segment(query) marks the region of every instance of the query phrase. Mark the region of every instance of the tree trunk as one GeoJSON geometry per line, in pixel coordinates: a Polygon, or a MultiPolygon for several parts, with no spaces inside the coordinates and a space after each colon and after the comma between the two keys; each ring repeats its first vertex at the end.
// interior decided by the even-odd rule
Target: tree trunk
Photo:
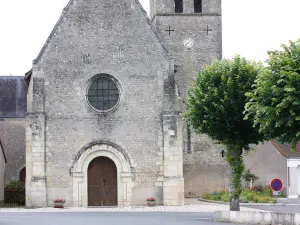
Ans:
{"type": "Polygon", "coordinates": [[[227,152],[227,157],[226,157],[230,167],[230,211],[240,211],[240,205],[239,198],[242,191],[241,178],[244,171],[244,165],[242,155],[240,151],[232,149],[232,150],[227,152]]]}
{"type": "Polygon", "coordinates": [[[230,203],[230,211],[240,211],[240,205],[239,198],[237,199],[232,199],[230,203]]]}
{"type": "Polygon", "coordinates": [[[250,190],[252,190],[253,186],[253,180],[251,178],[250,183],[250,190]]]}
{"type": "Polygon", "coordinates": [[[236,189],[235,185],[233,181],[234,177],[234,171],[232,167],[230,167],[230,211],[240,211],[239,197],[235,197],[235,194],[237,190],[236,189]]]}

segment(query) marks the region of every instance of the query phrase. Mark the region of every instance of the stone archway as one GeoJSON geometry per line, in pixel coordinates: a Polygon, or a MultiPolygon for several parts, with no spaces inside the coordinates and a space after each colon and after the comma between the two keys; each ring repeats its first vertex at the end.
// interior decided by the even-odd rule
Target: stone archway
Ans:
{"type": "Polygon", "coordinates": [[[73,205],[80,207],[88,207],[88,169],[91,162],[95,159],[101,157],[105,157],[111,160],[115,164],[117,172],[117,205],[122,206],[131,205],[132,189],[134,187],[132,166],[134,167],[125,152],[120,150],[115,146],[110,145],[106,143],[98,143],[93,145],[89,145],[86,149],[80,151],[80,154],[75,162],[71,171],[72,175],[73,187],[73,205]]]}

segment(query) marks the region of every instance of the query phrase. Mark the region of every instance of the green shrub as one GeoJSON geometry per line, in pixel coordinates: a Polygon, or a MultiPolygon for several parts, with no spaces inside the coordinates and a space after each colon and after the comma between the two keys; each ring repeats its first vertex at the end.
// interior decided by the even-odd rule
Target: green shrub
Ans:
{"type": "MultiPolygon", "coordinates": [[[[266,186],[257,186],[257,187],[251,190],[249,189],[245,189],[241,194],[240,198],[240,202],[247,203],[275,203],[277,199],[273,197],[272,194],[270,187],[266,186]]],[[[217,201],[229,202],[230,200],[229,192],[227,191],[220,191],[216,192],[213,192],[209,194],[204,195],[203,198],[206,199],[210,200],[217,201]]]]}
{"type": "Polygon", "coordinates": [[[208,199],[207,200],[210,198],[211,194],[207,193],[201,197],[204,199],[208,199]]]}
{"type": "Polygon", "coordinates": [[[246,191],[242,194],[244,195],[246,200],[249,202],[255,202],[256,200],[256,193],[251,191],[246,191]]]}
{"type": "Polygon", "coordinates": [[[288,197],[287,196],[287,194],[286,194],[282,192],[281,191],[281,195],[277,197],[284,198],[288,197]]]}
{"type": "Polygon", "coordinates": [[[222,193],[220,196],[220,200],[224,202],[229,202],[230,200],[229,192],[225,192],[227,193],[222,193]]]}
{"type": "Polygon", "coordinates": [[[259,203],[274,203],[277,201],[273,198],[268,196],[257,196],[256,202],[259,203]]]}
{"type": "Polygon", "coordinates": [[[217,191],[207,194],[205,194],[202,198],[204,199],[216,201],[229,201],[229,195],[228,191],[217,191]]]}
{"type": "Polygon", "coordinates": [[[25,205],[25,185],[23,182],[15,181],[11,181],[5,186],[4,197],[4,204],[9,204],[13,203],[18,205],[21,206],[25,205]]]}
{"type": "Polygon", "coordinates": [[[220,195],[211,195],[209,198],[209,200],[220,201],[220,195]]]}
{"type": "Polygon", "coordinates": [[[243,203],[249,203],[248,199],[243,195],[241,195],[240,198],[240,202],[243,203]]]}

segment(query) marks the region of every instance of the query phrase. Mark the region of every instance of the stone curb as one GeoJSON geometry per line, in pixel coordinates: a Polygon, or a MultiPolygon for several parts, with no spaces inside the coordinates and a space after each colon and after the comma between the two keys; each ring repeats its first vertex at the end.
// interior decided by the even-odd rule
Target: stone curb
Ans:
{"type": "Polygon", "coordinates": [[[247,212],[237,211],[239,212],[231,211],[216,211],[214,214],[214,219],[215,221],[224,222],[241,223],[246,224],[260,224],[264,225],[275,224],[283,224],[296,225],[300,225],[300,214],[286,213],[264,212],[247,212]]]}
{"type": "MultiPolygon", "coordinates": [[[[240,206],[284,206],[284,204],[282,203],[240,203],[240,206]]],[[[224,204],[228,205],[229,203],[227,202],[217,201],[202,199],[203,198],[198,198],[198,201],[207,202],[209,203],[224,204]]]]}

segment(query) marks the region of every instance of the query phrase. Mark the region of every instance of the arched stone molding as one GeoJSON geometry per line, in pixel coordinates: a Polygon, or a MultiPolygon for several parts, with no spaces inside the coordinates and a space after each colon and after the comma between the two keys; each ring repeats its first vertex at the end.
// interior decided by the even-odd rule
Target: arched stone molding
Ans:
{"type": "Polygon", "coordinates": [[[88,205],[88,166],[92,160],[98,157],[107,157],[111,159],[115,164],[117,169],[118,191],[118,205],[123,206],[130,205],[132,196],[132,188],[134,187],[133,176],[133,170],[134,165],[130,161],[128,155],[123,151],[119,151],[119,149],[114,146],[107,144],[101,143],[96,144],[90,146],[80,153],[80,155],[74,163],[73,167],[71,171],[73,183],[73,205],[80,207],[87,207],[88,205]]]}

